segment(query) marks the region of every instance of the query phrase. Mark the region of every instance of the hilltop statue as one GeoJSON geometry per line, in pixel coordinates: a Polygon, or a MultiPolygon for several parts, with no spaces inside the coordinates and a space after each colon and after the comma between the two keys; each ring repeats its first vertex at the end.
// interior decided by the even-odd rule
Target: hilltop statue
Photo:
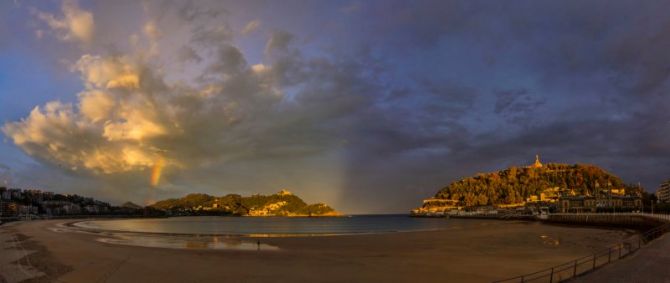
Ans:
{"type": "Polygon", "coordinates": [[[289,191],[285,189],[282,189],[281,191],[277,193],[277,194],[281,196],[286,196],[291,195],[293,194],[289,191]]]}
{"type": "Polygon", "coordinates": [[[542,168],[543,166],[541,162],[540,161],[539,155],[536,155],[536,158],[534,164],[529,167],[534,168],[542,168]]]}

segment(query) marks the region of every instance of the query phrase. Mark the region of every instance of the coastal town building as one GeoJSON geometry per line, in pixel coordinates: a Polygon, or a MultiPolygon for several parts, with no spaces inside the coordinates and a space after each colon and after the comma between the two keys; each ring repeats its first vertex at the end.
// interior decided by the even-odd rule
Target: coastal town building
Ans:
{"type": "Polygon", "coordinates": [[[69,194],[56,194],[38,189],[25,189],[0,187],[0,217],[9,218],[35,217],[39,215],[51,216],[58,215],[101,214],[112,212],[111,206],[107,203],[90,198],[69,194]]]}
{"type": "Polygon", "coordinates": [[[13,202],[9,202],[5,201],[6,202],[0,202],[0,217],[9,217],[16,216],[18,213],[18,206],[17,204],[13,202]]]}
{"type": "Polygon", "coordinates": [[[507,209],[512,209],[525,207],[528,204],[525,202],[517,202],[519,203],[504,204],[500,204],[496,205],[496,208],[507,209]]]}
{"type": "MultiPolygon", "coordinates": [[[[552,187],[554,188],[549,188],[545,189],[538,195],[530,195],[526,200],[526,202],[531,203],[543,202],[548,203],[554,203],[558,201],[561,195],[565,193],[567,191],[564,189],[559,188],[561,187],[552,187]]],[[[572,195],[574,195],[574,191],[573,190],[572,195]]]]}
{"type": "Polygon", "coordinates": [[[68,201],[59,201],[53,200],[55,201],[44,201],[42,205],[43,205],[46,215],[66,215],[77,214],[81,213],[81,206],[68,201]]]}
{"type": "Polygon", "coordinates": [[[0,202],[0,217],[14,217],[22,215],[34,215],[38,214],[38,207],[31,205],[24,205],[14,202],[5,202],[0,202]]]}
{"type": "Polygon", "coordinates": [[[665,203],[669,203],[670,201],[670,179],[661,184],[658,189],[656,193],[656,196],[658,200],[658,202],[665,203]]]}
{"type": "Polygon", "coordinates": [[[423,201],[422,207],[412,210],[411,213],[413,215],[436,215],[434,216],[444,215],[450,211],[460,209],[458,200],[447,199],[435,198],[430,198],[423,201]]]}
{"type": "Polygon", "coordinates": [[[566,196],[559,198],[557,210],[562,213],[580,213],[606,211],[634,211],[642,209],[642,198],[635,196],[619,196],[619,195],[604,197],[584,196],[566,196]]]}

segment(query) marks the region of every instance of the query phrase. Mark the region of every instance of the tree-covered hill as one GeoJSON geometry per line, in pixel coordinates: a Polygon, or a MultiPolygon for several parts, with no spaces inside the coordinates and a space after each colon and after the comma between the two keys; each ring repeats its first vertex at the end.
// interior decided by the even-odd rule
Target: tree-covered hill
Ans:
{"type": "Polygon", "coordinates": [[[571,165],[565,164],[548,164],[538,168],[532,167],[512,167],[496,172],[480,174],[454,182],[443,188],[436,194],[434,198],[457,200],[462,204],[466,206],[508,204],[522,202],[532,195],[538,195],[546,189],[555,188],[578,195],[597,195],[606,190],[624,190],[626,194],[639,194],[640,190],[637,186],[627,185],[618,177],[594,165],[580,164],[571,165]]]}
{"type": "Polygon", "coordinates": [[[334,216],[338,214],[335,210],[327,205],[320,203],[308,205],[300,198],[286,191],[282,191],[272,195],[253,195],[246,198],[236,194],[231,194],[220,197],[217,197],[205,194],[190,194],[184,197],[176,199],[169,199],[153,203],[150,207],[170,212],[184,214],[229,215],[258,216],[334,216]]]}

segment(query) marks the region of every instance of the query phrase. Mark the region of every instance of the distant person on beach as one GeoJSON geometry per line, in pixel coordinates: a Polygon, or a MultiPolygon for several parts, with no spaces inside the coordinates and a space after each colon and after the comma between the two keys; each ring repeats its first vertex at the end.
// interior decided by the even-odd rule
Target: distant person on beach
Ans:
{"type": "Polygon", "coordinates": [[[261,251],[260,250],[260,240],[257,240],[257,250],[261,251]]]}

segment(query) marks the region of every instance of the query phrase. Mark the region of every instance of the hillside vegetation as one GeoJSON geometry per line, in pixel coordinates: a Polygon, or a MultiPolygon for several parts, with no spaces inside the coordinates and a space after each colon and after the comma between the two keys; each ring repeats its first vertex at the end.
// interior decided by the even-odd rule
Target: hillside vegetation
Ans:
{"type": "Polygon", "coordinates": [[[168,199],[154,203],[149,207],[178,214],[227,215],[252,216],[333,216],[340,215],[334,209],[327,205],[322,203],[312,204],[307,204],[300,198],[286,191],[282,191],[272,195],[254,195],[246,197],[236,194],[229,194],[221,197],[217,197],[205,194],[190,194],[184,197],[176,199],[168,199]]]}
{"type": "Polygon", "coordinates": [[[434,198],[457,200],[467,206],[509,204],[522,202],[531,195],[538,195],[545,189],[557,187],[561,189],[568,190],[577,195],[595,195],[610,189],[624,189],[626,194],[639,194],[640,190],[635,186],[627,185],[618,177],[594,165],[578,164],[573,165],[563,164],[548,164],[540,168],[526,167],[512,167],[496,172],[480,174],[454,182],[443,188],[436,194],[434,198]]]}

